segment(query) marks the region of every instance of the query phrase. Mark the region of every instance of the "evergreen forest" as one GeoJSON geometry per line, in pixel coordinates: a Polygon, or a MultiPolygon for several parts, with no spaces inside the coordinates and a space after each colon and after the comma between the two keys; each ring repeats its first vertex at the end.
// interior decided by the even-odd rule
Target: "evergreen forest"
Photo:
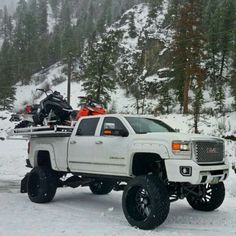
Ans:
{"type": "Polygon", "coordinates": [[[15,98],[15,92],[16,86],[27,85],[31,80],[33,74],[43,71],[57,62],[61,62],[68,66],[74,80],[82,83],[85,91],[96,99],[110,103],[110,93],[118,86],[126,90],[128,96],[135,97],[137,113],[172,113],[177,106],[179,112],[185,114],[194,114],[194,119],[198,122],[200,113],[218,113],[223,114],[228,111],[236,111],[236,0],[95,0],[19,0],[14,13],[10,13],[5,6],[0,12],[0,37],[1,41],[0,60],[0,103],[1,109],[11,109],[15,98]],[[215,101],[216,107],[205,110],[203,105],[208,96],[215,101]],[[148,99],[158,100],[158,106],[149,110],[147,103],[148,99]],[[225,103],[227,97],[233,97],[234,101],[229,105],[225,103]]]}

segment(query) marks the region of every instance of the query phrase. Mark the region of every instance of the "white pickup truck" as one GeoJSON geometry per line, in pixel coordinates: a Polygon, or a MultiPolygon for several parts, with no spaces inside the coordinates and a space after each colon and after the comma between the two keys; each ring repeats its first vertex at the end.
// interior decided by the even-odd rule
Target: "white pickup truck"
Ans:
{"type": "MultiPolygon", "coordinates": [[[[202,211],[212,211],[220,206],[224,200],[225,195],[224,180],[228,177],[229,169],[224,152],[224,143],[222,139],[208,136],[179,133],[161,121],[151,117],[120,115],[105,115],[101,116],[82,117],[70,130],[61,128],[60,132],[40,131],[39,127],[25,134],[29,136],[29,140],[27,166],[33,169],[26,175],[21,183],[21,192],[27,192],[31,201],[38,203],[50,202],[54,197],[58,187],[68,186],[72,187],[89,186],[93,194],[107,194],[113,190],[123,190],[122,205],[125,216],[130,224],[141,229],[152,229],[163,223],[169,214],[170,202],[186,198],[192,208],[202,211]]],[[[23,136],[25,131],[16,132],[23,136]]]]}

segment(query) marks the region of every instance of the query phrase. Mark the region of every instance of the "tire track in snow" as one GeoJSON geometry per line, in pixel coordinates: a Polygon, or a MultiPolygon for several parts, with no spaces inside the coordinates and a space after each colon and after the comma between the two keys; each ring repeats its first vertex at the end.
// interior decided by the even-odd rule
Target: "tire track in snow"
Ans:
{"type": "Polygon", "coordinates": [[[229,225],[220,227],[215,225],[211,225],[209,228],[209,225],[204,226],[200,226],[200,227],[188,224],[189,225],[181,224],[170,224],[169,226],[168,224],[168,229],[170,229],[174,231],[183,232],[197,232],[201,235],[205,235],[203,234],[209,235],[213,235],[214,233],[214,236],[219,235],[224,235],[224,234],[228,236],[231,235],[236,235],[236,230],[234,227],[230,228],[229,229],[229,225]]]}
{"type": "Polygon", "coordinates": [[[0,180],[0,193],[5,193],[20,192],[20,182],[15,180],[0,180]]]}

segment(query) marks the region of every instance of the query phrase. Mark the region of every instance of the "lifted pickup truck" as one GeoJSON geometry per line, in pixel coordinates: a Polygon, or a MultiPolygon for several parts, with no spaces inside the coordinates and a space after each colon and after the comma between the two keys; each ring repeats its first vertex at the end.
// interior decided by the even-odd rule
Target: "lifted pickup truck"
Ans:
{"type": "Polygon", "coordinates": [[[73,127],[49,128],[49,132],[38,127],[30,129],[14,129],[14,135],[24,135],[29,137],[27,166],[33,168],[21,182],[21,192],[27,192],[30,200],[36,203],[50,202],[54,197],[58,187],[68,186],[73,187],[88,186],[93,194],[107,194],[113,190],[123,190],[122,205],[125,217],[130,224],[141,229],[152,229],[163,223],[169,214],[170,202],[186,198],[192,208],[201,211],[213,211],[223,203],[225,195],[224,180],[228,177],[229,171],[228,163],[224,153],[224,141],[218,138],[200,135],[178,133],[166,124],[154,118],[139,116],[113,115],[82,117],[73,127]]]}

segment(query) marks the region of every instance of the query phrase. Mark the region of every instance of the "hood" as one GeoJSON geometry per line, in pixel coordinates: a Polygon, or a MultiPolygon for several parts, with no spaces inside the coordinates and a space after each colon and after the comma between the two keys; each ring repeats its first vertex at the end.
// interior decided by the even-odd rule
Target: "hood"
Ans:
{"type": "Polygon", "coordinates": [[[223,139],[216,137],[204,135],[196,134],[189,134],[169,132],[161,132],[157,133],[153,133],[141,134],[136,134],[135,136],[135,140],[150,140],[171,142],[174,140],[179,141],[187,141],[202,140],[219,141],[223,141],[223,139]]]}

